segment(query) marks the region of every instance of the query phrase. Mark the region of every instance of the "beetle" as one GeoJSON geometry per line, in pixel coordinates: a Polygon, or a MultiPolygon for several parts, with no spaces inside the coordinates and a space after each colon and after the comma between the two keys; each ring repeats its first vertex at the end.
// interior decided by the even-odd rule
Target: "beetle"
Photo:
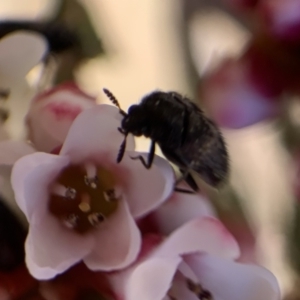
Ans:
{"type": "Polygon", "coordinates": [[[139,159],[146,168],[150,168],[153,162],[156,144],[158,144],[162,152],[167,159],[178,167],[182,174],[177,183],[182,180],[186,181],[194,191],[199,190],[198,186],[190,172],[194,170],[205,182],[214,187],[218,186],[227,178],[229,171],[229,160],[225,142],[220,131],[213,121],[206,117],[201,109],[188,98],[174,91],[169,92],[155,91],[143,97],[140,104],[136,104],[129,107],[128,113],[122,110],[117,100],[109,90],[103,89],[104,92],[112,102],[118,107],[120,112],[123,116],[119,130],[124,136],[124,140],[120,147],[117,159],[118,164],[122,160],[126,146],[126,138],[128,134],[132,134],[137,137],[144,136],[151,139],[151,144],[147,160],[142,156],[133,157],[132,159],[139,159]]]}

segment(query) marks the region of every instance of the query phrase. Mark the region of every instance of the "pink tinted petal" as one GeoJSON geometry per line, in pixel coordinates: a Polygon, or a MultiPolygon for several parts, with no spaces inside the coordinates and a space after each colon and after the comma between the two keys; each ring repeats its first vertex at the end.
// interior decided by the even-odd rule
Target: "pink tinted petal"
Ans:
{"type": "MultiPolygon", "coordinates": [[[[206,216],[215,216],[215,214],[212,206],[204,196],[200,194],[187,194],[178,192],[174,192],[167,202],[166,202],[155,210],[153,214],[154,221],[160,232],[167,235],[174,231],[185,223],[193,219],[206,216]]],[[[179,186],[180,188],[189,189],[185,183],[179,186]]]]}
{"type": "Polygon", "coordinates": [[[200,284],[212,294],[214,300],[240,300],[241,298],[244,300],[280,300],[280,293],[278,284],[276,278],[267,270],[261,267],[252,265],[246,265],[238,263],[218,257],[216,257],[206,254],[195,254],[193,255],[188,255],[185,260],[198,278],[200,284]]]}
{"type": "Polygon", "coordinates": [[[33,215],[31,222],[28,236],[25,244],[26,256],[26,264],[31,274],[38,279],[49,279],[63,272],[79,261],[90,252],[93,246],[93,239],[91,235],[80,235],[75,233],[62,225],[55,217],[48,214],[39,214],[38,212],[33,215]]]}
{"type": "MultiPolygon", "coordinates": [[[[90,157],[99,155],[99,153],[109,153],[112,151],[118,151],[119,148],[124,139],[124,137],[118,130],[121,124],[122,116],[116,107],[109,105],[102,104],[86,110],[81,113],[74,121],[69,131],[64,144],[60,153],[70,155],[73,162],[78,162],[90,157]]],[[[133,138],[130,134],[127,138],[126,150],[134,150],[134,142],[133,138]]]]}
{"type": "Polygon", "coordinates": [[[136,152],[126,152],[120,166],[126,167],[126,172],[123,177],[126,183],[126,193],[131,213],[136,218],[141,217],[152,210],[156,208],[169,197],[173,190],[175,181],[174,172],[170,164],[164,159],[158,156],[155,156],[153,163],[150,169],[146,169],[139,160],[132,160],[131,157],[135,157],[142,155],[146,160],[148,154],[136,152]]]}
{"type": "Polygon", "coordinates": [[[94,107],[96,105],[95,101],[91,101],[91,98],[86,95],[79,94],[80,89],[74,90],[69,90],[69,85],[62,84],[62,86],[54,89],[55,92],[51,93],[51,90],[45,94],[37,97],[39,98],[33,102],[30,110],[26,117],[29,130],[29,138],[34,144],[38,150],[49,152],[56,147],[63,144],[70,127],[74,120],[83,110],[94,107]]]}
{"type": "Polygon", "coordinates": [[[174,233],[169,236],[166,240],[157,250],[153,255],[156,256],[172,256],[181,255],[198,251],[210,253],[222,257],[233,259],[237,258],[240,254],[239,248],[237,243],[233,237],[222,224],[221,222],[216,219],[208,217],[203,217],[191,221],[177,229],[174,233]]]}
{"type": "Polygon", "coordinates": [[[167,257],[165,258],[152,258],[140,264],[132,273],[129,277],[125,293],[125,300],[162,300],[168,291],[171,286],[172,280],[177,269],[177,268],[181,261],[181,257],[167,257]]]}
{"type": "Polygon", "coordinates": [[[60,156],[37,152],[26,156],[18,160],[15,164],[12,171],[11,181],[17,203],[29,221],[34,211],[44,212],[47,208],[48,192],[49,185],[54,179],[63,167],[64,168],[69,162],[68,157],[60,156]]]}
{"type": "Polygon", "coordinates": [[[143,236],[142,245],[141,249],[139,253],[138,257],[133,264],[126,268],[122,270],[115,272],[110,272],[107,276],[113,291],[116,296],[116,299],[122,299],[126,289],[127,284],[131,274],[140,263],[145,260],[154,249],[162,242],[163,238],[162,236],[154,235],[147,235],[143,236]]]}
{"type": "Polygon", "coordinates": [[[47,100],[48,99],[54,95],[52,94],[56,94],[59,93],[63,91],[68,91],[70,94],[75,95],[95,104],[96,104],[97,100],[96,96],[93,96],[86,93],[82,90],[80,89],[76,82],[72,81],[68,81],[58,85],[57,85],[39,94],[34,100],[34,102],[38,102],[47,100]]]}
{"type": "Polygon", "coordinates": [[[20,158],[26,155],[31,154],[35,152],[35,150],[33,147],[26,143],[21,141],[4,141],[0,142],[0,165],[12,165],[20,158]]]}
{"type": "Polygon", "coordinates": [[[98,270],[109,271],[124,268],[126,267],[136,259],[141,247],[141,238],[140,233],[129,211],[126,201],[121,200],[118,207],[117,211],[104,222],[94,233],[95,243],[93,250],[84,260],[85,264],[92,270],[98,270]]]}
{"type": "Polygon", "coordinates": [[[41,35],[31,32],[18,31],[7,35],[1,39],[0,46],[0,77],[5,75],[11,78],[19,78],[25,76],[42,58],[45,54],[47,50],[47,44],[45,40],[41,35]]]}

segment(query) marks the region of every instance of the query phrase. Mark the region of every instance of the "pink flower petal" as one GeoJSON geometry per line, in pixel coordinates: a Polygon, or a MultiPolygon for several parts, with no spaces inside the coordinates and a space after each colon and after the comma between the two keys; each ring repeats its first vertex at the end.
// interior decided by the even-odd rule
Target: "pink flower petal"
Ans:
{"type": "Polygon", "coordinates": [[[42,58],[45,54],[47,50],[47,44],[44,38],[40,35],[35,33],[29,32],[20,31],[18,32],[12,33],[2,38],[0,44],[0,78],[4,75],[11,78],[19,78],[25,76],[42,58]]]}
{"type": "Polygon", "coordinates": [[[82,92],[76,85],[70,83],[68,84],[63,84],[37,96],[32,103],[31,107],[26,117],[28,128],[29,126],[29,138],[34,144],[37,149],[41,151],[50,152],[56,147],[62,145],[74,120],[83,110],[94,107],[96,106],[95,99],[91,102],[91,97],[82,92]]]}
{"type": "Polygon", "coordinates": [[[259,7],[259,13],[260,13],[266,29],[276,38],[288,42],[299,42],[300,36],[300,2],[297,0],[284,0],[286,1],[278,0],[261,0],[259,7]]]}
{"type": "Polygon", "coordinates": [[[164,159],[156,155],[153,162],[153,164],[150,169],[146,169],[139,160],[132,160],[131,157],[136,157],[139,155],[143,155],[146,159],[148,154],[136,152],[126,152],[120,166],[125,167],[126,169],[125,177],[126,183],[126,193],[131,213],[136,218],[141,217],[150,211],[156,208],[169,197],[173,190],[175,181],[174,172],[170,164],[164,159]]]}
{"type": "Polygon", "coordinates": [[[281,299],[278,284],[275,277],[267,270],[258,266],[241,264],[233,261],[224,259],[219,257],[215,257],[207,254],[193,254],[184,258],[198,278],[201,285],[212,294],[213,299],[235,300],[239,300],[242,298],[244,300],[277,300],[281,299]]]}
{"type": "Polygon", "coordinates": [[[157,258],[158,257],[147,260],[138,266],[132,273],[128,280],[125,295],[125,300],[162,300],[167,293],[171,285],[173,278],[178,266],[181,261],[181,257],[173,257],[157,258]]]}
{"type": "MultiPolygon", "coordinates": [[[[102,104],[82,112],[74,121],[69,131],[64,144],[61,150],[60,154],[66,154],[71,156],[73,162],[79,162],[100,154],[110,153],[112,151],[118,151],[122,142],[123,142],[124,137],[118,130],[121,124],[122,116],[117,108],[110,105],[102,104]]],[[[127,137],[127,150],[134,150],[134,141],[131,135],[127,137]]]]}
{"type": "Polygon", "coordinates": [[[8,140],[10,141],[4,141],[0,142],[0,165],[12,165],[20,158],[26,155],[31,154],[35,152],[35,150],[33,147],[26,143],[21,141],[12,141],[8,140]]]}
{"type": "Polygon", "coordinates": [[[117,210],[114,214],[110,216],[94,234],[95,240],[95,244],[92,252],[83,260],[91,270],[98,270],[109,271],[126,267],[136,259],[141,247],[141,238],[140,233],[129,211],[126,201],[121,200],[117,210]]]}
{"type": "Polygon", "coordinates": [[[140,252],[135,262],[128,267],[119,271],[115,272],[110,272],[107,276],[113,291],[116,296],[116,299],[123,299],[128,282],[131,274],[140,263],[145,260],[154,249],[162,242],[163,238],[162,236],[149,234],[149,235],[143,236],[142,244],[140,252]]]}
{"type": "MultiPolygon", "coordinates": [[[[208,112],[214,120],[220,126],[236,129],[251,125],[268,118],[274,117],[278,111],[278,105],[276,105],[276,100],[278,95],[274,95],[270,96],[263,93],[262,88],[258,84],[253,81],[250,75],[250,65],[245,61],[241,59],[239,60],[226,60],[212,73],[207,76],[203,91],[203,98],[208,112]]],[[[269,87],[265,87],[266,82],[259,83],[267,91],[269,87]]]]}
{"type": "MultiPolygon", "coordinates": [[[[156,225],[161,233],[167,235],[187,222],[193,219],[201,217],[208,216],[214,217],[215,215],[212,205],[208,201],[203,195],[199,194],[186,194],[178,192],[174,192],[167,202],[166,202],[153,212],[153,218],[156,225]]],[[[188,189],[187,184],[183,184],[178,187],[188,189]]]]}
{"type": "Polygon", "coordinates": [[[11,181],[17,203],[29,221],[34,210],[39,213],[43,213],[47,209],[48,193],[49,184],[53,181],[62,168],[68,165],[69,161],[68,157],[60,156],[37,152],[26,156],[18,160],[15,164],[12,171],[11,181]]]}
{"type": "Polygon", "coordinates": [[[47,213],[43,214],[37,211],[33,215],[31,220],[29,233],[25,244],[26,256],[26,263],[29,271],[34,277],[42,280],[51,278],[63,272],[73,265],[78,262],[90,252],[93,246],[94,241],[91,235],[81,235],[77,234],[65,227],[53,216],[47,213]]]}
{"type": "Polygon", "coordinates": [[[159,247],[153,255],[156,256],[174,256],[181,255],[198,251],[210,253],[222,257],[233,259],[237,258],[240,254],[238,244],[232,236],[222,224],[221,222],[216,219],[208,217],[203,217],[189,222],[178,229],[159,247]]]}

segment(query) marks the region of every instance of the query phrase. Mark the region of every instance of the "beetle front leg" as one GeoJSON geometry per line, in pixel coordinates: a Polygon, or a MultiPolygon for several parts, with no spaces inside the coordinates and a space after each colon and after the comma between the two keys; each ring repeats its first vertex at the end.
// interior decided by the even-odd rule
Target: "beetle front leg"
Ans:
{"type": "Polygon", "coordinates": [[[139,159],[143,165],[146,169],[150,169],[152,165],[154,159],[155,151],[155,141],[152,141],[150,147],[148,156],[147,161],[147,163],[144,158],[144,157],[140,155],[136,157],[132,157],[130,158],[134,160],[139,159]]]}

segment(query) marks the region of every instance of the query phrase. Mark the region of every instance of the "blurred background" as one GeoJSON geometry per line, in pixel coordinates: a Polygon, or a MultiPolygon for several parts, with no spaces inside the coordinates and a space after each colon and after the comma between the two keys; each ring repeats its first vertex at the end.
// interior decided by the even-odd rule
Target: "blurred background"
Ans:
{"type": "MultiPolygon", "coordinates": [[[[0,2],[0,20],[32,21],[36,22],[63,21],[75,32],[80,42],[80,46],[62,51],[27,75],[26,85],[19,88],[32,95],[40,88],[41,76],[50,76],[55,83],[75,79],[83,90],[98,97],[99,103],[109,103],[102,91],[103,87],[111,89],[125,111],[132,103],[138,103],[144,95],[156,89],[165,90],[174,90],[191,98],[220,126],[228,145],[231,164],[230,186],[218,191],[207,191],[224,221],[244,245],[244,260],[260,264],[271,270],[279,280],[283,293],[296,300],[294,287],[298,280],[298,221],[297,208],[298,136],[300,113],[297,85],[293,77],[281,87],[283,79],[273,74],[279,74],[286,78],[285,73],[293,73],[298,80],[298,69],[291,71],[290,65],[298,67],[298,61],[292,56],[298,53],[298,43],[276,35],[269,26],[273,7],[268,10],[268,1],[176,0],[50,0],[12,0],[0,2]]],[[[5,107],[9,110],[11,116],[5,124],[9,135],[16,139],[23,135],[23,119],[31,97],[20,99],[20,93],[13,95],[5,107]]],[[[147,140],[139,139],[138,150],[147,150],[149,145],[147,140]]],[[[4,199],[11,199],[11,191],[4,188],[1,192],[4,199]]],[[[281,16],[282,27],[285,19],[281,16]]],[[[11,208],[15,205],[8,203],[11,208]]]]}

